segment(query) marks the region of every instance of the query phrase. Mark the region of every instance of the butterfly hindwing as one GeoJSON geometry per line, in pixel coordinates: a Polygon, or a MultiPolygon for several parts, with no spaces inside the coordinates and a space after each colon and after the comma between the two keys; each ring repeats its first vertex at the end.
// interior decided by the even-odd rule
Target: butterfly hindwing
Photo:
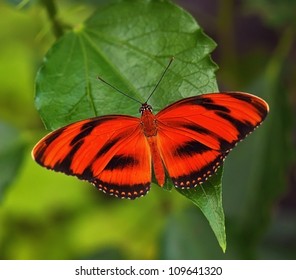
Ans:
{"type": "Polygon", "coordinates": [[[33,158],[41,165],[53,170],[62,172],[69,175],[75,175],[80,179],[89,181],[100,189],[107,193],[120,197],[133,199],[145,195],[150,188],[151,174],[151,157],[149,147],[145,138],[140,128],[140,123],[139,119],[134,117],[121,115],[109,115],[80,121],[69,125],[52,132],[39,141],[32,151],[33,158]]]}
{"type": "Polygon", "coordinates": [[[165,108],[156,115],[158,126],[158,146],[166,168],[176,187],[185,188],[190,188],[202,183],[217,170],[231,149],[241,140],[251,132],[263,121],[267,114],[268,110],[268,106],[266,102],[259,98],[249,94],[237,92],[229,92],[227,93],[220,93],[206,94],[183,99],[165,108]]]}

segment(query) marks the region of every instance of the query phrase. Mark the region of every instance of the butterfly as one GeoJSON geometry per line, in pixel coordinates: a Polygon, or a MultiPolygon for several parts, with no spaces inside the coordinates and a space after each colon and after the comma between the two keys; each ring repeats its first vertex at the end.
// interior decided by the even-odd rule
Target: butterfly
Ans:
{"type": "Polygon", "coordinates": [[[37,143],[32,152],[33,159],[43,167],[77,177],[82,180],[88,181],[104,192],[117,197],[132,199],[143,196],[149,191],[153,173],[158,185],[163,186],[168,175],[176,188],[193,188],[205,182],[218,168],[235,145],[263,122],[269,110],[268,104],[262,99],[251,94],[240,92],[221,92],[200,95],[182,99],[166,107],[154,115],[151,106],[146,102],[141,105],[140,109],[141,117],[137,117],[126,115],[112,115],[100,116],[83,120],[67,125],[48,134],[37,143]]]}

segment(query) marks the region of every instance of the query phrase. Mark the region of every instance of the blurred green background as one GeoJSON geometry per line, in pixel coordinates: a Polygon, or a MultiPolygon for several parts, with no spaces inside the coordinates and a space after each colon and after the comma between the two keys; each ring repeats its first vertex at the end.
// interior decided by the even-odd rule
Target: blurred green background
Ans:
{"type": "MultiPolygon", "coordinates": [[[[217,1],[174,1],[193,15],[208,35],[219,44],[212,56],[221,69],[216,73],[220,89],[251,92],[266,99],[270,105],[271,112],[263,126],[234,150],[226,161],[223,179],[223,201],[226,219],[227,251],[223,254],[206,220],[197,208],[175,191],[167,192],[154,187],[146,197],[133,201],[119,200],[108,197],[88,184],[67,176],[46,170],[38,166],[31,158],[30,152],[33,145],[46,133],[34,106],[34,79],[44,56],[55,40],[59,30],[53,28],[47,8],[51,1],[0,1],[0,250],[0,259],[296,259],[296,176],[295,150],[296,142],[295,117],[296,105],[296,50],[295,45],[296,19],[294,13],[296,9],[296,1],[291,0],[277,1],[260,0],[240,1],[229,0],[217,1]],[[259,137],[264,145],[256,146],[259,137]]],[[[75,25],[87,18],[102,1],[63,1],[57,1],[57,16],[62,22],[75,25]]]]}

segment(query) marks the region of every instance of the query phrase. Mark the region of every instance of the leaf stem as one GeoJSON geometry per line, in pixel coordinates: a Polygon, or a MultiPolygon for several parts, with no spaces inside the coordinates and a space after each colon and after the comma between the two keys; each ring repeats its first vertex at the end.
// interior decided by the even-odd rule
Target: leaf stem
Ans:
{"type": "Polygon", "coordinates": [[[64,33],[64,25],[58,20],[57,15],[57,9],[54,0],[41,0],[42,5],[43,5],[47,12],[49,18],[52,24],[52,26],[53,32],[56,38],[60,38],[64,33]]]}

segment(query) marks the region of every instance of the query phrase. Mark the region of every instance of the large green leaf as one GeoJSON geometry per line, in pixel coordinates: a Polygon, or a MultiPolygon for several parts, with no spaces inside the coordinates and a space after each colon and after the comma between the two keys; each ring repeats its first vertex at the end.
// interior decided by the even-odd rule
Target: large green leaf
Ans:
{"type": "MultiPolygon", "coordinates": [[[[176,57],[175,61],[167,73],[156,92],[149,101],[156,112],[176,100],[201,93],[217,91],[217,86],[214,72],[217,68],[208,54],[215,48],[215,43],[205,35],[192,16],[177,6],[165,1],[150,1],[121,1],[101,7],[83,24],[77,26],[71,31],[65,34],[52,48],[47,55],[37,77],[35,103],[45,125],[49,129],[55,129],[77,120],[110,113],[138,115],[139,104],[118,93],[97,79],[98,75],[108,82],[141,102],[145,101],[155,86],[161,74],[172,56],[176,57]]],[[[221,175],[220,172],[215,183],[204,183],[202,188],[193,193],[181,192],[199,206],[210,222],[211,226],[215,225],[220,226],[219,230],[213,228],[224,251],[225,247],[224,215],[208,215],[214,205],[223,214],[221,196],[217,195],[221,192],[221,175]],[[219,237],[219,233],[224,232],[224,237],[219,237]]]]}
{"type": "Polygon", "coordinates": [[[101,76],[111,84],[143,102],[156,84],[171,56],[175,56],[176,60],[150,102],[156,112],[171,102],[187,96],[217,90],[214,72],[217,67],[211,60],[209,54],[215,47],[215,43],[205,35],[192,17],[187,13],[176,6],[162,1],[123,1],[119,3],[102,7],[85,22],[63,36],[50,50],[37,77],[36,90],[36,105],[45,124],[48,129],[54,129],[80,119],[111,113],[119,113],[138,114],[139,104],[119,94],[98,80],[97,75],[101,76]]]}

